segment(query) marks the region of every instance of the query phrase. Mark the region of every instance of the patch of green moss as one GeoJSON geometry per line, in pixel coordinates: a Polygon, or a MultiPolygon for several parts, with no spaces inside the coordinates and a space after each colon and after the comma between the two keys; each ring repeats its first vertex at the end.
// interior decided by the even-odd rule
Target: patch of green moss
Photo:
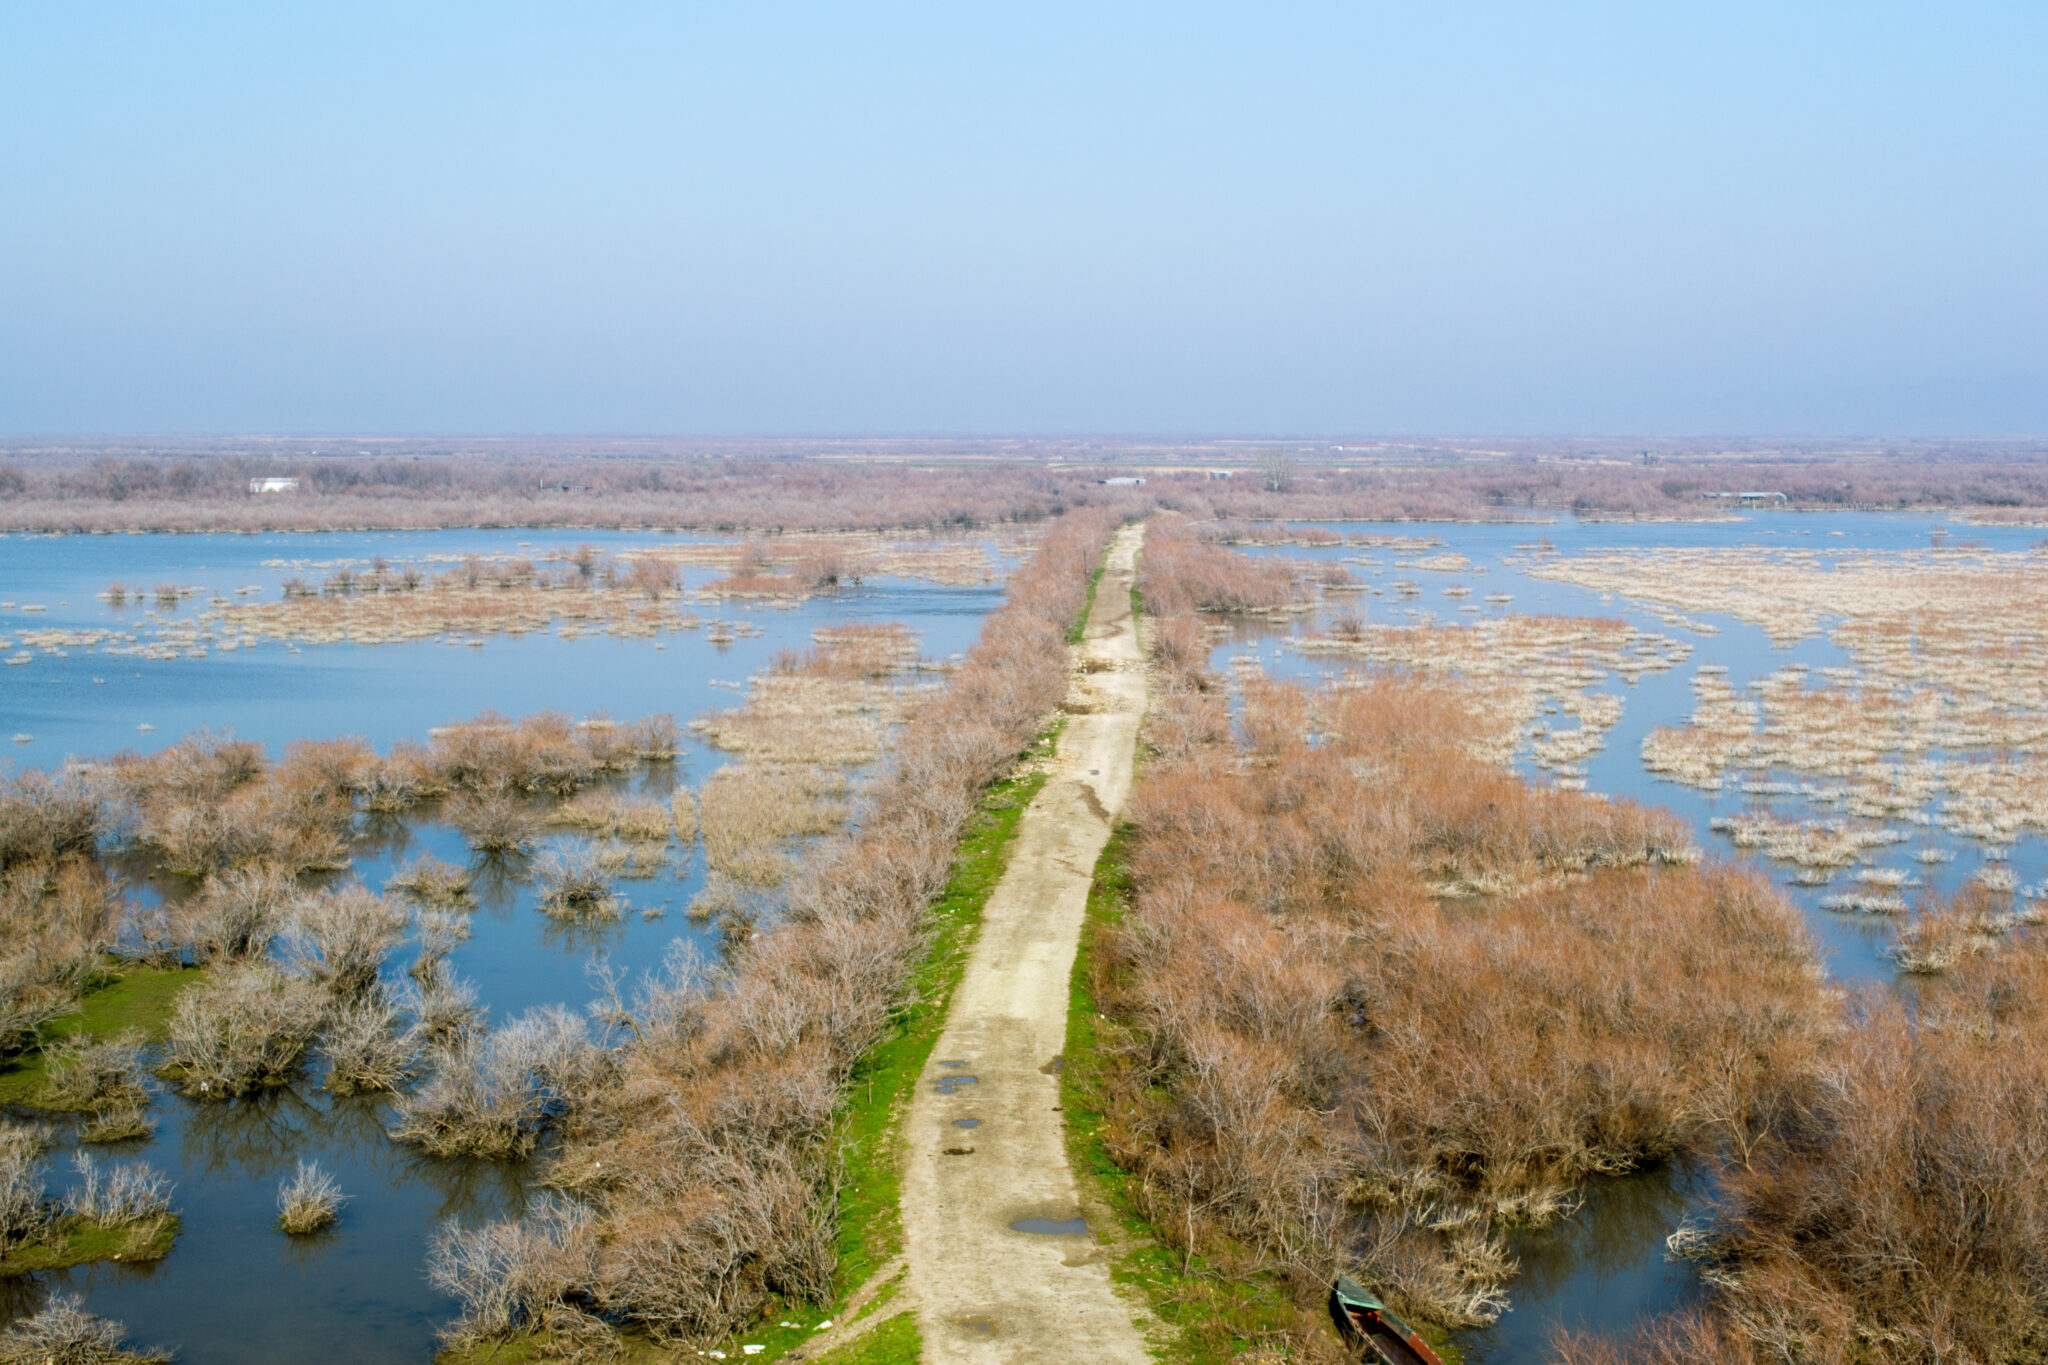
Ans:
{"type": "Polygon", "coordinates": [[[0,1258],[0,1279],[99,1261],[144,1262],[157,1260],[168,1254],[182,1224],[177,1216],[169,1214],[139,1222],[111,1226],[76,1216],[66,1216],[55,1221],[39,1238],[9,1247],[0,1258]]]}
{"type": "Polygon", "coordinates": [[[915,1365],[921,1358],[922,1342],[914,1314],[906,1311],[886,1320],[855,1341],[818,1357],[818,1365],[915,1365]]]}
{"type": "MultiPolygon", "coordinates": [[[[51,1021],[42,1028],[42,1046],[80,1034],[101,1040],[132,1031],[150,1042],[162,1040],[179,994],[205,977],[202,969],[193,967],[159,968],[110,961],[81,999],[78,1010],[51,1021]]],[[[40,1049],[31,1049],[0,1062],[0,1103],[39,1107],[44,1080],[43,1058],[40,1049]]]]}

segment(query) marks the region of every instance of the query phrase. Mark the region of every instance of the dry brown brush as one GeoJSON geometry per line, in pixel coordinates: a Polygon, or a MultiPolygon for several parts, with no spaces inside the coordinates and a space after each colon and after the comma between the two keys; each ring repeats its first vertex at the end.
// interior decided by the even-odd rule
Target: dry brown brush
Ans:
{"type": "Polygon", "coordinates": [[[2027,938],[1965,962],[1910,1001],[1894,989],[1872,989],[1851,1002],[1850,1026],[1817,1068],[1780,1081],[1773,1139],[1725,1173],[1719,1199],[1705,1219],[1681,1231],[1673,1246],[1700,1259],[1714,1293],[1702,1339],[1725,1348],[1670,1355],[1675,1360],[1795,1360],[1825,1365],[2036,1360],[2048,1342],[2048,950],[2027,938]]]}
{"type": "Polygon", "coordinates": [[[645,991],[612,1083],[603,1088],[555,1169],[576,1204],[543,1203],[519,1223],[448,1229],[435,1245],[433,1275],[467,1305],[458,1334],[494,1337],[594,1315],[671,1339],[718,1340],[749,1320],[770,1295],[813,1300],[829,1292],[833,1263],[833,1156],[827,1139],[849,1070],[886,1027],[925,939],[924,911],[945,883],[957,838],[982,789],[1025,751],[1066,690],[1066,638],[1117,518],[1083,511],[1055,522],[945,691],[921,708],[899,737],[891,770],[868,792],[857,829],[817,848],[792,881],[787,916],[714,969],[681,962],[645,991]]]}
{"type": "Polygon", "coordinates": [[[1155,752],[1132,799],[1128,860],[1134,903],[1094,952],[1096,1000],[1110,1021],[1106,1139],[1161,1233],[1230,1267],[1283,1269],[1309,1297],[1340,1267],[1387,1288],[1419,1315],[1447,1324],[1488,1322],[1504,1304],[1506,1229],[1568,1214],[1582,1180],[1693,1152],[1752,1148],[1780,1119],[1770,1077],[1799,1070],[1827,1032],[1831,1013],[1799,918],[1763,879],[1727,867],[1700,867],[1676,818],[1633,804],[1535,786],[1470,753],[1472,722],[1455,684],[1385,673],[1326,690],[1281,683],[1248,684],[1234,729],[1215,680],[1203,677],[1196,607],[1209,595],[1172,582],[1176,559],[1156,559],[1147,539],[1144,600],[1181,608],[1149,626],[1161,682],[1150,737],[1155,752]]]}

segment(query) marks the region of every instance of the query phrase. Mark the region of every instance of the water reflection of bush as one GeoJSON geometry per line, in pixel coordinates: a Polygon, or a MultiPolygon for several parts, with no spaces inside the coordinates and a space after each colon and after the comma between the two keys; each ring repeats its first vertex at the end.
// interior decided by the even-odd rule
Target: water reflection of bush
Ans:
{"type": "MultiPolygon", "coordinates": [[[[226,1104],[178,1101],[185,1111],[179,1124],[181,1163],[192,1176],[261,1182],[282,1179],[300,1158],[316,1157],[329,1167],[372,1173],[388,1186],[417,1185],[434,1193],[434,1219],[459,1217],[469,1221],[510,1216],[523,1207],[530,1178],[524,1164],[429,1157],[388,1137],[389,1100],[378,1096],[314,1097],[287,1086],[226,1104]]],[[[359,1189],[348,1192],[362,1199],[373,1192],[359,1189]]]]}
{"type": "Polygon", "coordinates": [[[1511,1238],[1511,1251],[1520,1261],[1520,1273],[1508,1285],[1509,1294],[1523,1305],[1585,1295],[1604,1281],[1665,1256],[1665,1240],[1688,1212],[1707,1197],[1710,1181],[1690,1167],[1662,1166],[1631,1175],[1591,1178],[1583,1189],[1585,1203],[1576,1214],[1544,1228],[1526,1230],[1511,1238]]]}

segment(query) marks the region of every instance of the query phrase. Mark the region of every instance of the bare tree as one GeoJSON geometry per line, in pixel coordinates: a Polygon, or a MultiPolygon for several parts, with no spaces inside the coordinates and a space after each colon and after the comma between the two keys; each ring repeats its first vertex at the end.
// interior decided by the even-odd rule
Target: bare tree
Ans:
{"type": "Polygon", "coordinates": [[[1274,447],[1263,450],[1258,457],[1258,467],[1263,488],[1268,492],[1281,493],[1288,492],[1294,482],[1295,462],[1291,453],[1281,448],[1274,447]]]}

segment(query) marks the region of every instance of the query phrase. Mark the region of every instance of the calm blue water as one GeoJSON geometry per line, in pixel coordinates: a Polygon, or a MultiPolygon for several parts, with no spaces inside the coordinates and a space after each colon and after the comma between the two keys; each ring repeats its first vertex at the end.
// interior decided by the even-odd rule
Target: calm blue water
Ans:
{"type": "MultiPolygon", "coordinates": [[[[153,1139],[99,1150],[107,1157],[146,1160],[171,1176],[184,1228],[170,1257],[151,1266],[93,1265],[6,1287],[0,1312],[32,1311],[52,1286],[83,1290],[91,1310],[127,1323],[136,1341],[176,1347],[182,1362],[425,1362],[456,1307],[424,1280],[425,1245],[442,1219],[506,1217],[523,1206],[527,1170],[516,1164],[431,1159],[387,1139],[388,1104],[372,1096],[336,1100],[309,1081],[247,1102],[201,1105],[164,1092],[152,1108],[161,1125],[153,1139]],[[276,1187],[301,1157],[317,1157],[352,1199],[332,1235],[293,1240],[274,1229],[276,1187]]],[[[481,649],[434,643],[264,645],[197,658],[147,660],[78,647],[0,671],[0,763],[41,767],[126,749],[155,750],[203,727],[264,743],[274,755],[291,739],[361,736],[380,749],[490,708],[515,717],[541,710],[631,718],[666,711],[681,720],[742,702],[741,684],[780,648],[808,649],[816,626],[853,621],[903,621],[918,631],[924,656],[943,658],[966,650],[1003,590],[880,580],[792,607],[705,602],[688,608],[704,618],[754,622],[762,634],[715,646],[700,629],[629,641],[603,635],[491,637],[481,649]]],[[[0,601],[0,637],[37,629],[126,627],[144,614],[96,598],[109,582],[201,584],[223,595],[253,583],[272,601],[288,576],[317,581],[323,571],[265,567],[263,561],[540,553],[587,543],[609,552],[656,540],[645,534],[525,531],[253,536],[0,537],[0,601]]],[[[456,973],[474,983],[494,1023],[551,1002],[578,1008],[592,996],[585,965],[597,954],[636,973],[657,967],[673,940],[690,939],[715,956],[714,930],[683,915],[703,879],[700,856],[656,878],[618,883],[630,909],[616,924],[564,926],[540,913],[518,863],[485,867],[468,938],[449,958],[456,973]]],[[[353,874],[377,889],[396,866],[426,852],[457,865],[474,861],[457,832],[433,823],[363,820],[353,874]]],[[[697,785],[727,759],[685,733],[680,761],[633,774],[626,788],[664,798],[676,784],[697,785]]],[[[143,901],[188,889],[137,869],[130,892],[143,901]]],[[[52,1150],[52,1191],[71,1183],[68,1142],[52,1150]]],[[[388,971],[395,980],[415,956],[408,944],[388,971]]],[[[176,608],[181,617],[203,610],[205,593],[176,608]]],[[[719,574],[685,569],[691,587],[719,574]]]]}

